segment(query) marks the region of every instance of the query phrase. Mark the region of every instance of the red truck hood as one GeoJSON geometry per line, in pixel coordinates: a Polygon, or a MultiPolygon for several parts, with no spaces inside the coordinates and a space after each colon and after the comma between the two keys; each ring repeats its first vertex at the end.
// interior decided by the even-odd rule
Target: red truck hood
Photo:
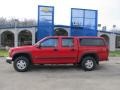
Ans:
{"type": "Polygon", "coordinates": [[[16,47],[9,49],[13,51],[16,50],[20,50],[21,51],[28,50],[28,51],[32,49],[34,46],[18,46],[20,47],[16,47]]]}
{"type": "Polygon", "coordinates": [[[22,46],[18,47],[10,48],[9,53],[10,58],[11,57],[16,53],[31,52],[34,48],[36,46],[31,46],[33,45],[29,46],[22,46]]]}

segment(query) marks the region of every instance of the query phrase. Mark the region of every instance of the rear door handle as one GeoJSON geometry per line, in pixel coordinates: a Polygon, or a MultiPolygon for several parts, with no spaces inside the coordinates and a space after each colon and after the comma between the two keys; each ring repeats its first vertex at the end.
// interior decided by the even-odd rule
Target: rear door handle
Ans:
{"type": "Polygon", "coordinates": [[[74,47],[73,49],[72,47],[71,51],[75,51],[74,47]]]}

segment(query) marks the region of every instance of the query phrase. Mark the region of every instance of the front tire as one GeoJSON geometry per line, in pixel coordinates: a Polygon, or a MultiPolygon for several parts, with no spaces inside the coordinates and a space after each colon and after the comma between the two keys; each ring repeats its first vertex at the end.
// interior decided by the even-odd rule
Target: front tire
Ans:
{"type": "Polygon", "coordinates": [[[15,70],[19,72],[23,72],[28,71],[30,67],[30,63],[28,58],[24,56],[19,56],[14,60],[14,64],[13,65],[15,70]]]}
{"type": "Polygon", "coordinates": [[[83,59],[81,65],[83,70],[87,71],[91,71],[95,69],[96,67],[96,62],[94,58],[89,56],[88,56],[84,58],[83,59]]]}

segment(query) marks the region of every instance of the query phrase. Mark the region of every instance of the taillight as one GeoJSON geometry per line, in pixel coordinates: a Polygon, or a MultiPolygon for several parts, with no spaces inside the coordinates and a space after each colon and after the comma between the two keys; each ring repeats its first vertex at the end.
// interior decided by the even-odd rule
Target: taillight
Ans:
{"type": "Polygon", "coordinates": [[[107,45],[106,50],[109,56],[109,47],[107,45]]]}

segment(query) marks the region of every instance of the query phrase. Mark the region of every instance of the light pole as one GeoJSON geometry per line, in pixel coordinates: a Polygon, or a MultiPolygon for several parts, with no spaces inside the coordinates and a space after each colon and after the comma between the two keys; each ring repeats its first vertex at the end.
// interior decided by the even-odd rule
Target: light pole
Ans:
{"type": "Polygon", "coordinates": [[[18,19],[15,19],[14,22],[14,26],[16,31],[17,23],[18,19]]]}
{"type": "Polygon", "coordinates": [[[14,37],[15,35],[14,40],[14,46],[17,47],[18,45],[18,39],[17,28],[16,30],[17,26],[18,19],[14,19],[14,27],[15,33],[14,37]]]}

